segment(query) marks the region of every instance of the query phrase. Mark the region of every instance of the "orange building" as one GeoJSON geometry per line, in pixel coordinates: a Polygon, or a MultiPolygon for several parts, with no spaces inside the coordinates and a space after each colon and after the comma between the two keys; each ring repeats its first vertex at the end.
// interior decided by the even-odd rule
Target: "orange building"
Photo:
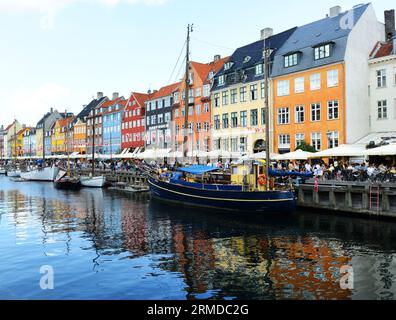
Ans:
{"type": "MultiPolygon", "coordinates": [[[[213,62],[205,64],[194,62],[190,62],[189,73],[189,87],[188,91],[189,97],[188,121],[189,125],[189,136],[188,151],[208,151],[211,146],[211,98],[210,91],[213,84],[214,75],[221,69],[228,58],[223,58],[216,56],[213,62]]],[[[183,151],[184,130],[185,118],[185,103],[184,99],[186,90],[185,81],[184,77],[177,91],[174,92],[173,105],[173,115],[174,125],[173,132],[175,136],[175,151],[183,151]]]]}
{"type": "Polygon", "coordinates": [[[345,96],[344,92],[345,84],[345,75],[343,62],[292,74],[274,79],[273,93],[274,101],[274,124],[275,132],[274,136],[275,144],[275,151],[281,153],[293,151],[304,142],[314,147],[317,151],[338,146],[345,143],[346,139],[345,122],[346,115],[345,110],[345,96]]]}
{"type": "Polygon", "coordinates": [[[81,119],[78,118],[74,124],[73,129],[73,152],[77,152],[80,154],[86,154],[87,148],[86,144],[87,134],[86,130],[87,128],[86,122],[85,122],[81,119]]]}

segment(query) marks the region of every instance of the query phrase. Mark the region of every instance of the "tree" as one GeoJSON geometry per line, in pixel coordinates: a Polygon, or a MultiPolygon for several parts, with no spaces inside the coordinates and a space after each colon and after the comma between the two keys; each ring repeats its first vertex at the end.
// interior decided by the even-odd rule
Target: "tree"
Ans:
{"type": "Polygon", "coordinates": [[[318,152],[315,149],[315,148],[308,144],[304,141],[295,149],[295,151],[300,150],[308,152],[314,153],[318,152]]]}

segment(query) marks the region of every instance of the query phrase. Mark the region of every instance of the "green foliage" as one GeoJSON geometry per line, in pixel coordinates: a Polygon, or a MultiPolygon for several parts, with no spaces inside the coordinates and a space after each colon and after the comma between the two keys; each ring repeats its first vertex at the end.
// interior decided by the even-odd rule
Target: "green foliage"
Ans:
{"type": "Polygon", "coordinates": [[[305,141],[301,143],[295,150],[295,151],[300,150],[308,152],[314,153],[318,152],[315,149],[315,148],[308,144],[305,141]]]}

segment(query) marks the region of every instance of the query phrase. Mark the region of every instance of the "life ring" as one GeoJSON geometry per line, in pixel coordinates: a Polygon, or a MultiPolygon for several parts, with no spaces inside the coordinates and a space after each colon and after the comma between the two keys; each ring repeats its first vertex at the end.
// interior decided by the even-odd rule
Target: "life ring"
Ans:
{"type": "Polygon", "coordinates": [[[260,175],[258,178],[258,182],[260,186],[265,186],[267,184],[267,180],[265,175],[260,175]]]}

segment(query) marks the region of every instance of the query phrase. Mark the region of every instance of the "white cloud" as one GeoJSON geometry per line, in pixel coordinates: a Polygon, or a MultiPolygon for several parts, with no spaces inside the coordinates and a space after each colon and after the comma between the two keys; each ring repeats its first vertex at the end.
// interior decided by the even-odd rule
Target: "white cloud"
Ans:
{"type": "Polygon", "coordinates": [[[22,123],[35,126],[37,123],[30,123],[32,119],[38,119],[52,107],[63,112],[66,107],[65,102],[68,97],[70,97],[70,90],[58,84],[52,83],[47,83],[37,88],[31,89],[21,88],[14,91],[2,104],[2,117],[9,122],[15,117],[22,123]]]}
{"type": "Polygon", "coordinates": [[[116,6],[123,3],[133,5],[160,6],[166,4],[169,0],[0,0],[0,12],[38,12],[45,15],[40,20],[40,25],[42,29],[48,30],[53,28],[56,14],[63,9],[72,5],[78,2],[85,2],[95,4],[97,3],[112,7],[116,6]]]}

